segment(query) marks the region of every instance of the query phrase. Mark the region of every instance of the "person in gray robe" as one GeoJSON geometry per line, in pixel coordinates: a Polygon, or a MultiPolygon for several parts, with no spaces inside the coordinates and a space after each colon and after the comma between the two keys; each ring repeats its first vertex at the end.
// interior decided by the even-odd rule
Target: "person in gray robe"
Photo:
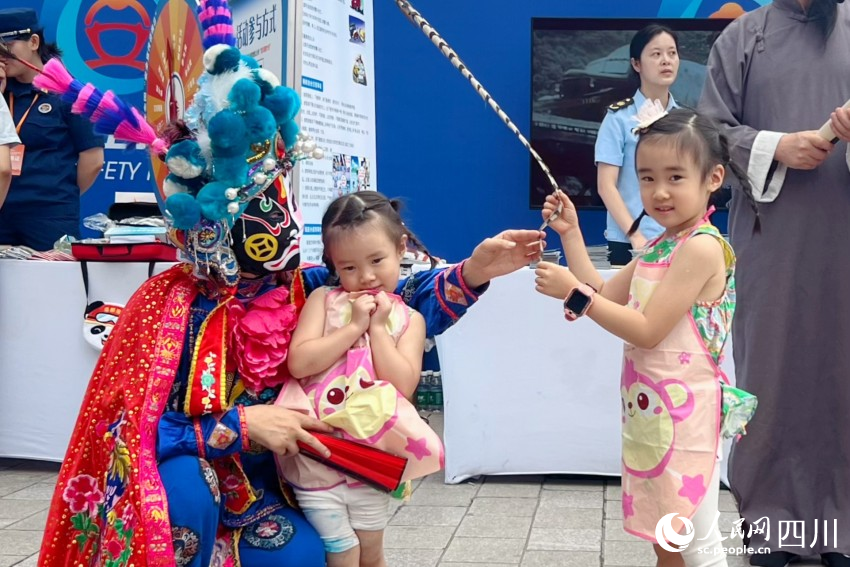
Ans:
{"type": "Polygon", "coordinates": [[[699,111],[726,125],[733,158],[748,171],[759,206],[760,231],[754,231],[754,212],[737,191],[730,207],[730,236],[738,258],[737,277],[738,305],[733,327],[733,347],[737,385],[759,396],[759,406],[746,434],[733,450],[728,478],[746,527],[751,525],[750,547],[770,549],[750,557],[750,565],[783,567],[801,556],[820,554],[823,563],[832,567],[850,567],[850,473],[850,253],[842,247],[850,241],[850,157],[846,143],[850,135],[850,113],[835,110],[850,98],[850,5],[830,0],[778,0],[739,18],[725,29],[711,50],[699,111]],[[838,143],[832,144],[815,133],[831,117],[838,143]]]}

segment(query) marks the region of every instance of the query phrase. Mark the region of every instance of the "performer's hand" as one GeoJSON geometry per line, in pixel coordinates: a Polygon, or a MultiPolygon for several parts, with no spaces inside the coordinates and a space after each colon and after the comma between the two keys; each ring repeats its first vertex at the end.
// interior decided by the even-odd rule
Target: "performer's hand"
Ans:
{"type": "Polygon", "coordinates": [[[579,286],[580,283],[573,273],[566,267],[547,262],[539,262],[535,271],[535,290],[545,295],[561,300],[565,299],[571,290],[579,286]]]}
{"type": "Polygon", "coordinates": [[[830,115],[831,123],[831,127],[836,136],[841,140],[846,142],[850,142],[850,109],[838,108],[830,115]]]}
{"type": "Polygon", "coordinates": [[[816,169],[827,157],[834,146],[828,141],[819,136],[816,131],[803,131],[784,135],[780,139],[775,152],[775,156],[778,161],[790,168],[804,170],[816,169]]]}
{"type": "Polygon", "coordinates": [[[356,326],[360,330],[361,334],[365,332],[369,329],[372,314],[377,309],[377,304],[374,295],[364,293],[355,298],[352,307],[352,315],[351,324],[356,326]]]}
{"type": "Polygon", "coordinates": [[[471,257],[464,263],[462,275],[468,287],[475,288],[486,283],[494,278],[511,273],[539,258],[545,245],[545,233],[535,230],[506,230],[493,237],[485,239],[474,250],[471,257]]]}
{"type": "Polygon", "coordinates": [[[370,317],[369,332],[372,333],[376,331],[376,330],[385,329],[393,306],[392,302],[385,292],[381,291],[376,295],[374,297],[376,304],[376,308],[370,317]]]}
{"type": "Polygon", "coordinates": [[[556,195],[553,194],[547,195],[542,212],[543,221],[547,220],[560,206],[561,211],[556,218],[548,225],[556,232],[562,236],[573,230],[578,230],[579,225],[577,213],[574,205],[565,192],[559,190],[556,195]]]}
{"type": "Polygon", "coordinates": [[[250,440],[255,442],[282,456],[290,456],[299,453],[298,440],[315,449],[326,457],[330,455],[330,451],[312,435],[307,430],[329,433],[334,432],[332,427],[318,420],[295,411],[274,405],[261,405],[245,406],[244,411],[250,440]]]}

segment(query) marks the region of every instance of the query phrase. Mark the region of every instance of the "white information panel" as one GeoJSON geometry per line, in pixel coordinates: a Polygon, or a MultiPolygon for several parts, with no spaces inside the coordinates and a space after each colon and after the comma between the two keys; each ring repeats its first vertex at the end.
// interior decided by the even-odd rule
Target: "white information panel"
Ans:
{"type": "Polygon", "coordinates": [[[321,263],[320,221],[330,200],[347,193],[376,188],[375,169],[376,142],[375,131],[375,95],[373,13],[371,0],[301,0],[296,9],[301,38],[295,42],[301,53],[296,58],[296,64],[300,63],[300,69],[296,76],[303,102],[300,125],[303,132],[310,135],[325,152],[324,160],[306,160],[299,165],[298,190],[305,226],[302,248],[302,262],[321,263]]]}

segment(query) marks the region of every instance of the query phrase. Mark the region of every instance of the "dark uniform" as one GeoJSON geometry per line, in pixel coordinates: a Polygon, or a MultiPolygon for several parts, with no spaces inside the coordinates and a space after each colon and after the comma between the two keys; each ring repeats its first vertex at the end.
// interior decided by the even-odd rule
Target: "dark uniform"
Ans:
{"type": "Polygon", "coordinates": [[[104,146],[104,137],[94,134],[92,124],[82,117],[71,113],[70,105],[54,95],[45,93],[29,85],[9,78],[4,97],[12,112],[15,125],[27,114],[19,134],[25,150],[21,175],[13,177],[7,198],[0,212],[0,244],[24,245],[37,250],[52,250],[54,242],[66,234],[79,237],[80,213],[80,190],[77,184],[77,160],[81,151],[104,146]]]}

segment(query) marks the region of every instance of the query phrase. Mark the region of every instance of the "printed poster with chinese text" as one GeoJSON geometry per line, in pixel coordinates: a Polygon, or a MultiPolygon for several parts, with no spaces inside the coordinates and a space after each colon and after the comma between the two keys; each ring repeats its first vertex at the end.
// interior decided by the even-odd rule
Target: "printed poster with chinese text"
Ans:
{"type": "Polygon", "coordinates": [[[358,191],[376,189],[375,168],[376,143],[375,130],[375,96],[373,0],[302,0],[299,13],[301,24],[300,56],[295,57],[300,64],[299,83],[303,103],[300,123],[302,131],[312,136],[325,153],[324,160],[304,160],[299,167],[298,187],[305,227],[302,242],[302,262],[321,263],[320,225],[322,216],[330,201],[339,196],[358,191]]]}

